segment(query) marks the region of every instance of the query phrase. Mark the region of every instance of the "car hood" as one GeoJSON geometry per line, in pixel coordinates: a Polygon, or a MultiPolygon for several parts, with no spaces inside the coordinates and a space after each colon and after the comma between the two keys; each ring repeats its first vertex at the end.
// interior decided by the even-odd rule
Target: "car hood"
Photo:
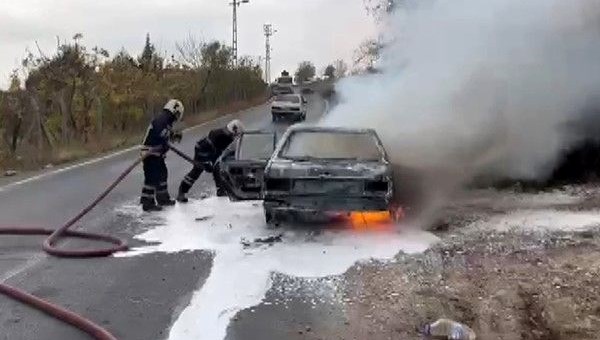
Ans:
{"type": "Polygon", "coordinates": [[[391,165],[381,162],[340,161],[303,161],[281,160],[273,160],[267,168],[267,175],[271,177],[297,178],[300,177],[314,177],[325,178],[329,177],[334,178],[338,177],[347,178],[379,178],[391,175],[391,165]]]}
{"type": "Polygon", "coordinates": [[[283,102],[279,101],[274,101],[273,103],[272,101],[272,106],[295,107],[299,107],[300,105],[300,103],[283,102]]]}

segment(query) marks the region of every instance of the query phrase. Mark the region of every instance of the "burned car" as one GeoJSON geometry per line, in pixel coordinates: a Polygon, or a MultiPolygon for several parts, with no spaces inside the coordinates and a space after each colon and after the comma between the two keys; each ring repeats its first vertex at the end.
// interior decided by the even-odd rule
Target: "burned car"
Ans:
{"type": "Polygon", "coordinates": [[[215,165],[215,169],[221,182],[226,190],[227,194],[231,200],[256,200],[262,198],[263,175],[268,161],[275,150],[276,137],[275,133],[266,131],[246,131],[236,139],[222,155],[215,165]]]}
{"type": "Polygon", "coordinates": [[[278,144],[264,172],[263,200],[266,220],[272,224],[288,218],[299,219],[321,219],[342,214],[351,214],[355,212],[392,212],[393,184],[392,167],[381,142],[375,131],[370,129],[354,129],[301,126],[294,126],[288,129],[278,144]]]}

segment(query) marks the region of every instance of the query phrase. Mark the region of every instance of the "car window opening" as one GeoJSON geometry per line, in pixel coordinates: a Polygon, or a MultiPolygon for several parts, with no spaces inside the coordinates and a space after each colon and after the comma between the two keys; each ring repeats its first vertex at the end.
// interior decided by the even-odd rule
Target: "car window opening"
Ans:
{"type": "Polygon", "coordinates": [[[383,158],[382,152],[379,148],[375,137],[368,133],[330,132],[320,132],[296,131],[291,134],[281,152],[279,156],[286,159],[299,160],[312,160],[316,159],[333,160],[351,160],[378,161],[383,158]]]}

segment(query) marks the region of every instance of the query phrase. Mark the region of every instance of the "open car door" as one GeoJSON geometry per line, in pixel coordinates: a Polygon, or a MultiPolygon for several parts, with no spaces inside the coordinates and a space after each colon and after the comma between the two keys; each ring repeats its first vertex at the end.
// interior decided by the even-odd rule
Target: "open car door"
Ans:
{"type": "Polygon", "coordinates": [[[264,172],[266,165],[275,149],[276,137],[274,132],[258,131],[247,131],[242,134],[219,159],[216,171],[219,171],[219,175],[224,186],[231,200],[257,200],[262,198],[262,191],[264,172]]]}

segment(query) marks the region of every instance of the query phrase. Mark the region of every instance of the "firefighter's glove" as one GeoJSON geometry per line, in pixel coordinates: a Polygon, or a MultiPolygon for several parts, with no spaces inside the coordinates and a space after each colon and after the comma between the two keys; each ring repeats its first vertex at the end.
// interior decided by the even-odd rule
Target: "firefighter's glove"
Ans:
{"type": "Polygon", "coordinates": [[[171,134],[170,141],[174,143],[181,143],[182,139],[182,132],[178,131],[176,132],[174,132],[171,134]]]}

